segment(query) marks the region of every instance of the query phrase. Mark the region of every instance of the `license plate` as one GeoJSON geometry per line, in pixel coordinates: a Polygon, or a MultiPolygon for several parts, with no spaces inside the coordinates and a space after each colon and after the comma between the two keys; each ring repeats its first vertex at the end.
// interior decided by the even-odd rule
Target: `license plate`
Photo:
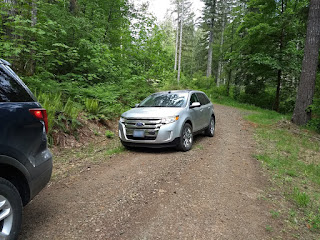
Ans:
{"type": "Polygon", "coordinates": [[[134,130],[133,135],[133,137],[142,138],[144,138],[145,134],[146,133],[142,130],[134,130]]]}

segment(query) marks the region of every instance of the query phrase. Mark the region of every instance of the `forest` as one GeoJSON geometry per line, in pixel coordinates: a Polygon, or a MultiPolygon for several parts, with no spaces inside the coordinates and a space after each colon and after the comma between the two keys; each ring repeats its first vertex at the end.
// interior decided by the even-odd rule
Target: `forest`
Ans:
{"type": "Polygon", "coordinates": [[[87,118],[96,120],[117,118],[120,113],[137,103],[151,93],[159,90],[192,88],[205,91],[215,104],[233,101],[250,104],[281,113],[293,115],[293,122],[302,125],[306,124],[312,129],[320,131],[320,79],[319,75],[320,3],[315,0],[203,0],[204,6],[201,18],[195,18],[191,0],[171,0],[174,11],[169,13],[167,19],[159,23],[148,9],[148,2],[139,5],[127,0],[1,0],[0,57],[12,63],[12,67],[35,94],[40,102],[48,111],[50,132],[59,131],[72,132],[80,125],[79,116],[84,113],[87,118]]]}

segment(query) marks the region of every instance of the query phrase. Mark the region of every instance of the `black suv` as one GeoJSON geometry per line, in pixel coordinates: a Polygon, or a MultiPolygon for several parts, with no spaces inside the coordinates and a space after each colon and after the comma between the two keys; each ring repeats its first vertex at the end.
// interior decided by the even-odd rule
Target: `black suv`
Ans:
{"type": "Polygon", "coordinates": [[[26,205],[30,200],[44,188],[50,179],[52,171],[52,156],[47,146],[47,136],[48,124],[46,110],[42,108],[31,92],[18,76],[13,71],[7,61],[0,59],[0,240],[10,240],[17,239],[20,230],[22,214],[22,206],[26,205]]]}

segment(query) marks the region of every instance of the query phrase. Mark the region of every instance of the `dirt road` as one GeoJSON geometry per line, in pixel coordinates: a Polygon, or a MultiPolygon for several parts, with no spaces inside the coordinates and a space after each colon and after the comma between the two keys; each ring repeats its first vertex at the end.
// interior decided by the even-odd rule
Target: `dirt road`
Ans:
{"type": "Polygon", "coordinates": [[[252,156],[254,149],[253,132],[249,124],[242,120],[240,111],[232,108],[216,105],[217,124],[216,135],[212,138],[201,136],[196,137],[193,149],[185,153],[172,150],[142,150],[120,154],[101,164],[92,166],[90,171],[85,171],[75,176],[54,182],[30,203],[24,210],[24,222],[20,240],[72,239],[188,239],[270,239],[272,234],[272,221],[269,211],[268,201],[262,200],[268,184],[267,179],[263,175],[259,163],[252,156]]]}

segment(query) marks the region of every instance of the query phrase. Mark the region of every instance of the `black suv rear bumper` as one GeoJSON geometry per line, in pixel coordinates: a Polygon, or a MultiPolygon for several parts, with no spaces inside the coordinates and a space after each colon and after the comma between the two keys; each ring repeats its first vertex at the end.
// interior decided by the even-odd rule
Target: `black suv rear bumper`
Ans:
{"type": "Polygon", "coordinates": [[[52,174],[52,170],[53,162],[51,153],[50,152],[51,157],[49,158],[44,162],[42,164],[35,167],[31,170],[29,168],[30,176],[32,176],[31,182],[29,183],[30,189],[30,200],[38,194],[47,184],[50,180],[52,174]]]}

